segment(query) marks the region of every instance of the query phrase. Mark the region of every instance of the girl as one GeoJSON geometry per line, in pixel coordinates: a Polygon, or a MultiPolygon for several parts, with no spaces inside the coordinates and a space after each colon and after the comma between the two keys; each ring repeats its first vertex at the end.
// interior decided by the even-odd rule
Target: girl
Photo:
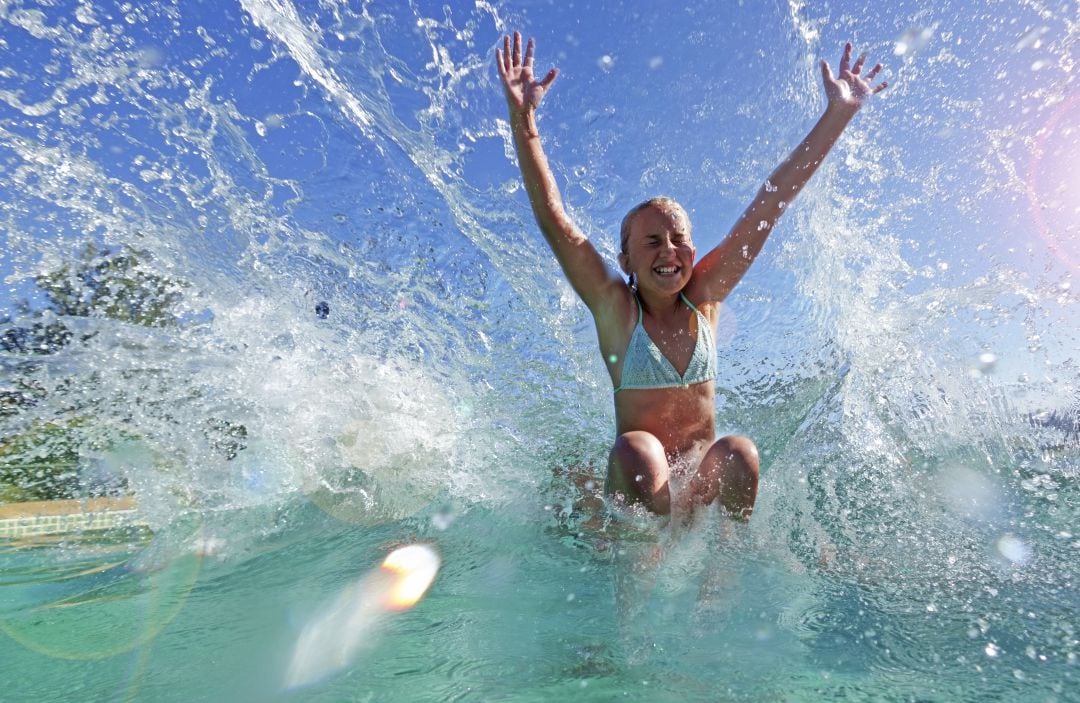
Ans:
{"type": "Polygon", "coordinates": [[[515,31],[512,41],[508,35],[495,54],[510,113],[510,122],[523,179],[538,224],[568,280],[594,317],[600,348],[614,387],[617,438],[610,453],[605,491],[631,502],[639,501],[656,513],[690,515],[694,507],[718,501],[729,513],[746,519],[753,511],[758,485],[758,453],[752,441],[742,436],[715,437],[715,384],[717,362],[714,336],[721,304],[759,253],[777,219],[811,177],[857,111],[870,96],[886,88],[888,84],[870,85],[882,68],[879,63],[864,74],[865,54],[851,63],[852,46],[846,44],[836,77],[826,61],[820,62],[827,102],[825,113],[795,150],[777,167],[723,241],[697,261],[687,212],[670,198],[657,197],[635,206],[622,221],[618,261],[629,282],[608,267],[587,238],[568,217],[540,141],[535,112],[559,72],[554,68],[539,82],[533,75],[534,43],[530,38],[522,56],[521,34],[515,31]],[[692,470],[686,490],[673,497],[670,482],[673,464],[692,470]]]}

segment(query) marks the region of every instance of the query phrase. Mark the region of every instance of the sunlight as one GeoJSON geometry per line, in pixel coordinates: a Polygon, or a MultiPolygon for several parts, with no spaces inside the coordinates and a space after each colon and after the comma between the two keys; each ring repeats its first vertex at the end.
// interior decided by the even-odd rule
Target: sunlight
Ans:
{"type": "Polygon", "coordinates": [[[1080,267],[1080,198],[1076,197],[1080,189],[1080,96],[1074,96],[1063,101],[1038,133],[1030,164],[1027,187],[1031,210],[1040,235],[1054,254],[1071,268],[1080,267]]]}

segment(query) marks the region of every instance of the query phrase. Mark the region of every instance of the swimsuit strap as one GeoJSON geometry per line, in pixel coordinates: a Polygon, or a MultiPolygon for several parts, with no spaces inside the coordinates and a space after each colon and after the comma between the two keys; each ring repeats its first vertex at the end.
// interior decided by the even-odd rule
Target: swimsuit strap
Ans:
{"type": "Polygon", "coordinates": [[[690,307],[693,312],[697,313],[698,309],[692,304],[682,291],[680,291],[680,296],[684,303],[690,307]]]}

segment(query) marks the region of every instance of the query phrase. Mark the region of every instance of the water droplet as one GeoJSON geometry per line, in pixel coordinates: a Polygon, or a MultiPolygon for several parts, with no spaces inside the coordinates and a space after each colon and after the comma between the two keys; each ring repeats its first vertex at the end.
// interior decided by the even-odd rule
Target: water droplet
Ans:
{"type": "Polygon", "coordinates": [[[1017,51],[1029,48],[1038,49],[1042,44],[1041,37],[1048,31],[1049,27],[1044,26],[1034,28],[1021,37],[1015,47],[1017,51]]]}
{"type": "Polygon", "coordinates": [[[617,363],[618,360],[618,356],[614,354],[610,354],[608,358],[609,363],[613,364],[617,363]]]}
{"type": "Polygon", "coordinates": [[[433,515],[431,521],[433,526],[440,531],[445,531],[452,524],[454,517],[451,513],[445,512],[440,512],[433,515]]]}
{"type": "Polygon", "coordinates": [[[925,46],[933,35],[936,27],[929,27],[923,28],[913,27],[905,31],[897,40],[894,49],[895,56],[902,56],[916,52],[925,46]]]}
{"type": "Polygon", "coordinates": [[[985,374],[991,373],[995,370],[998,359],[997,355],[991,352],[983,352],[978,357],[978,362],[976,368],[978,372],[985,374]]]}
{"type": "Polygon", "coordinates": [[[1017,537],[1012,535],[1007,534],[999,538],[996,545],[999,553],[1009,561],[1015,564],[1021,565],[1027,562],[1031,555],[1031,549],[1024,541],[1017,537]]]}
{"type": "Polygon", "coordinates": [[[758,231],[762,231],[763,230],[768,229],[769,225],[768,221],[764,220],[760,220],[758,226],[758,231]]]}
{"type": "Polygon", "coordinates": [[[614,59],[609,55],[605,54],[598,59],[597,63],[598,67],[605,71],[609,71],[613,68],[614,64],[614,59]]]}
{"type": "Polygon", "coordinates": [[[765,182],[764,187],[766,191],[771,193],[777,191],[778,187],[772,184],[770,180],[767,179],[765,182]]]}

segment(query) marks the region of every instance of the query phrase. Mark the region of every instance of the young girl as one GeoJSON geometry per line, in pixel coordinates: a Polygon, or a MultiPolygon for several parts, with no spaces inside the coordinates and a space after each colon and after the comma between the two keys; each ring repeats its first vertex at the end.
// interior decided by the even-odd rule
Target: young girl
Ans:
{"type": "Polygon", "coordinates": [[[820,62],[828,107],[803,141],[771,175],[723,241],[697,261],[687,212],[670,198],[657,197],[635,206],[622,221],[619,263],[629,283],[606,265],[596,249],[568,217],[539,139],[535,112],[559,72],[554,68],[539,82],[533,75],[534,42],[530,38],[523,57],[521,35],[515,31],[512,41],[508,35],[496,57],[510,112],[510,122],[523,179],[538,224],[569,281],[593,315],[601,351],[613,383],[617,436],[609,457],[605,492],[642,503],[655,513],[689,515],[695,506],[719,501],[730,514],[748,518],[755,504],[758,482],[758,453],[752,441],[742,436],[715,437],[715,383],[717,364],[714,336],[721,304],[757,256],[774,224],[815,171],[854,115],[869,97],[888,85],[870,86],[882,67],[879,63],[864,74],[865,54],[851,63],[852,45],[846,45],[836,77],[826,61],[820,62]],[[674,464],[692,470],[685,492],[673,496],[669,482],[674,464]]]}

